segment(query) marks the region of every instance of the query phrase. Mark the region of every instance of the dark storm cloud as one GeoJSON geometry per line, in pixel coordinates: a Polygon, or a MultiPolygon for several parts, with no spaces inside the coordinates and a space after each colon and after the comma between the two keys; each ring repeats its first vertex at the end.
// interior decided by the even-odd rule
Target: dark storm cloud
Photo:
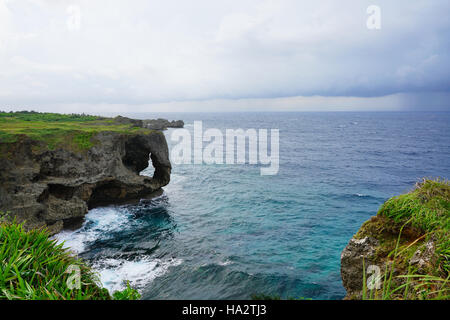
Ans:
{"type": "Polygon", "coordinates": [[[450,20],[446,17],[450,11],[450,2],[446,0],[386,1],[331,1],[266,0],[226,1],[197,0],[189,1],[133,1],[133,5],[123,1],[98,1],[0,0],[0,102],[4,104],[67,105],[112,104],[116,105],[166,103],[190,101],[252,99],[269,99],[287,97],[358,97],[370,99],[387,96],[403,97],[392,100],[402,108],[430,103],[440,109],[447,108],[450,85],[450,20]],[[369,30],[366,25],[368,6],[374,4],[381,8],[381,30],[369,30]]]}

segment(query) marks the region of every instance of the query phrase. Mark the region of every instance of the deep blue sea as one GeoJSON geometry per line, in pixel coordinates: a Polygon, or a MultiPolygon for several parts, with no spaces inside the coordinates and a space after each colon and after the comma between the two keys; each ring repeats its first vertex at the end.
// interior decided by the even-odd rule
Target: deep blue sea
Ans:
{"type": "MultiPolygon", "coordinates": [[[[382,203],[391,196],[406,192],[422,177],[437,177],[450,178],[450,113],[347,113],[209,113],[127,114],[136,118],[163,118],[185,120],[185,128],[193,131],[193,120],[203,120],[203,128],[234,129],[280,129],[280,169],[276,176],[260,176],[260,165],[196,165],[192,164],[174,165],[170,184],[164,188],[164,195],[152,200],[143,200],[137,205],[113,206],[90,210],[81,229],[61,233],[57,236],[99,271],[104,286],[111,290],[123,288],[125,278],[142,293],[143,299],[247,299],[252,294],[278,295],[284,298],[342,299],[345,293],[340,276],[340,253],[363,222],[375,214],[382,203]]],[[[165,131],[170,149],[173,129],[165,131]]],[[[152,175],[149,167],[142,174],[152,175]]]]}

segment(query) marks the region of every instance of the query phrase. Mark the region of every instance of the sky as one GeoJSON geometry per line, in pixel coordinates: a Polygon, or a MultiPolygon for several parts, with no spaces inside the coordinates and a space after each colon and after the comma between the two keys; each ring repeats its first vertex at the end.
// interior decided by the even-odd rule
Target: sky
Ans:
{"type": "Polygon", "coordinates": [[[0,0],[0,110],[31,110],[61,112],[92,112],[285,111],[382,111],[395,110],[450,111],[450,0],[339,0],[304,1],[300,0],[132,0],[0,0]]]}

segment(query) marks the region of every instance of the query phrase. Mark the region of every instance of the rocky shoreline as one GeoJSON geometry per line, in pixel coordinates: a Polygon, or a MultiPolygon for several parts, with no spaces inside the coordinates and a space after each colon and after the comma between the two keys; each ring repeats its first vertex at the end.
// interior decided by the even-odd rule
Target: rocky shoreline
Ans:
{"type": "Polygon", "coordinates": [[[63,147],[49,149],[44,142],[21,135],[17,141],[10,143],[2,143],[2,155],[0,159],[0,211],[6,212],[10,219],[16,218],[17,222],[24,222],[27,229],[47,227],[53,235],[65,227],[83,218],[89,209],[94,207],[127,202],[151,197],[160,192],[161,188],[169,183],[171,170],[168,147],[164,134],[160,130],[172,125],[183,126],[182,121],[174,123],[166,120],[136,120],[123,117],[118,117],[114,119],[114,124],[131,124],[136,127],[147,128],[154,122],[160,128],[137,133],[126,133],[110,131],[96,132],[90,139],[95,142],[92,147],[81,151],[63,147]],[[149,166],[149,159],[155,169],[153,177],[147,177],[138,174],[149,166]]]}

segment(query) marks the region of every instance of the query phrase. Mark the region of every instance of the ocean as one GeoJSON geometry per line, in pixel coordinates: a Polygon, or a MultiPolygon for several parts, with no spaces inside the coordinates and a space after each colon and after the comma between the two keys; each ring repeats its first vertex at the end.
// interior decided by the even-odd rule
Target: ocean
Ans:
{"type": "MultiPolygon", "coordinates": [[[[166,118],[170,120],[184,120],[186,129],[192,132],[194,120],[202,120],[203,128],[232,129],[279,129],[279,170],[277,175],[260,176],[260,165],[186,164],[173,165],[171,181],[160,197],[135,204],[90,209],[81,228],[62,232],[55,236],[96,269],[106,289],[114,290],[123,288],[125,279],[140,291],[143,299],[248,299],[253,294],[277,295],[283,298],[342,299],[345,295],[340,276],[340,253],[364,221],[368,220],[388,198],[411,190],[421,177],[450,178],[450,113],[416,112],[340,112],[336,113],[174,113],[122,114],[136,118],[166,118]]],[[[165,131],[170,150],[174,144],[171,139],[174,128],[165,131]]],[[[140,174],[152,175],[151,166],[140,174]]]]}

